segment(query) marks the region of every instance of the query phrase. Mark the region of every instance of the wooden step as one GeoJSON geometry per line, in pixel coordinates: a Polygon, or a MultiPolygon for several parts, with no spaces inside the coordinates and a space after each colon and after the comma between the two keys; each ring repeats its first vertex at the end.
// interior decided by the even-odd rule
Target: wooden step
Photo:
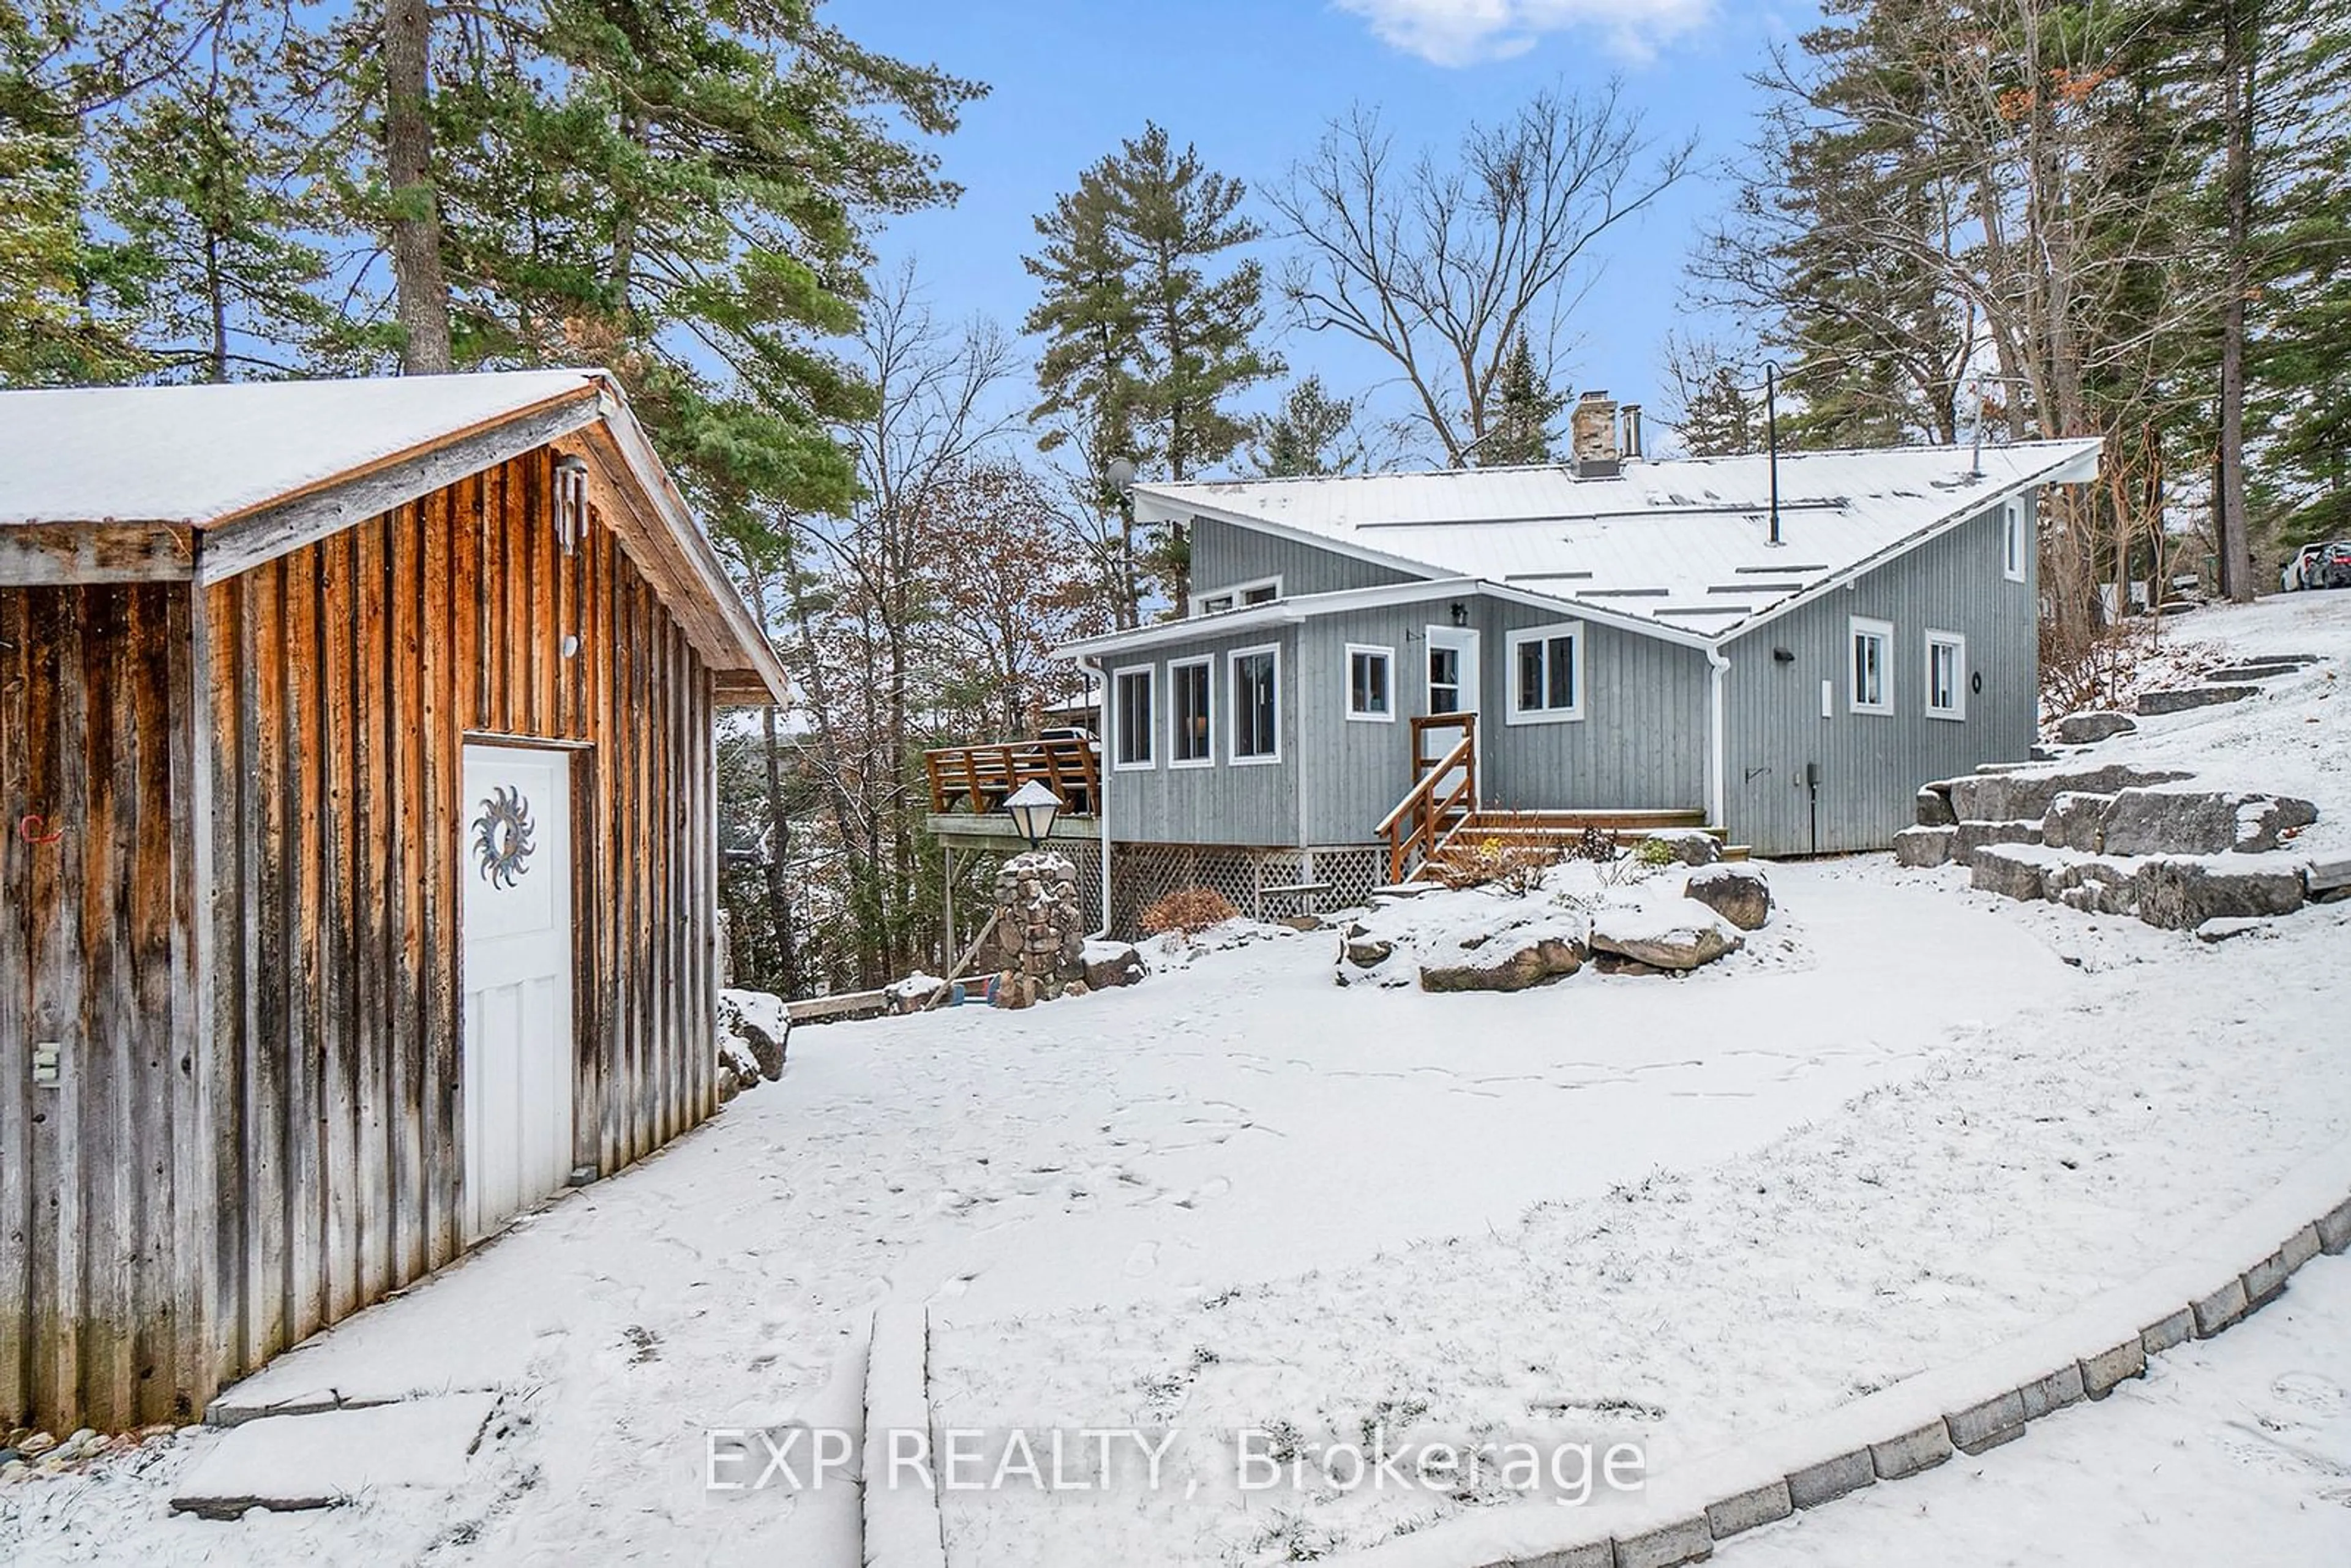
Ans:
{"type": "Polygon", "coordinates": [[[1614,831],[1649,831],[1707,826],[1704,810],[1529,810],[1486,809],[1471,813],[1473,822],[1581,831],[1591,826],[1614,831]]]}

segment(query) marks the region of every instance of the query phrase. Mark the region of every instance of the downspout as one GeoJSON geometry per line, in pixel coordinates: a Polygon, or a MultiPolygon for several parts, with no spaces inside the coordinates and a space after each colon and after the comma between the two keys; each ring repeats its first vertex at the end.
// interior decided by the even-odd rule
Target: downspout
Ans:
{"type": "MultiPolygon", "coordinates": [[[[1113,917],[1110,827],[1108,792],[1112,772],[1105,752],[1098,762],[1096,788],[1100,798],[1094,802],[1100,829],[1100,861],[1102,925],[1088,936],[1090,940],[1108,939],[1113,917]]],[[[1094,656],[1079,654],[1077,664],[1094,676],[1102,697],[1101,711],[1106,725],[1111,714],[1111,695],[1103,664],[1094,656]]],[[[1096,736],[1097,749],[1106,747],[1110,737],[1105,734],[1096,736]]]]}
{"type": "Polygon", "coordinates": [[[1710,644],[1704,649],[1711,674],[1710,685],[1708,809],[1710,825],[1726,828],[1726,717],[1725,682],[1732,664],[1727,656],[1710,644]]]}

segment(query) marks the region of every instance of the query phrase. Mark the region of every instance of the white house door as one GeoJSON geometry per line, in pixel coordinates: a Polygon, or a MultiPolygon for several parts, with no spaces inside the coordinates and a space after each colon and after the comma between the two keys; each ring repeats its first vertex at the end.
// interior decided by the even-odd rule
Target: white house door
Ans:
{"type": "Polygon", "coordinates": [[[573,933],[569,755],[559,751],[471,745],[465,748],[461,855],[464,1009],[465,1190],[467,1240],[479,1239],[565,1183],[573,1166],[575,1053],[572,1022],[573,933]]]}
{"type": "MultiPolygon", "coordinates": [[[[1426,630],[1426,704],[1428,714],[1479,713],[1481,685],[1479,661],[1479,635],[1477,630],[1430,626],[1426,630]]],[[[1446,756],[1461,737],[1458,730],[1450,727],[1431,727],[1421,734],[1422,761],[1433,762],[1446,756]]],[[[1439,799],[1458,785],[1458,778],[1449,776],[1438,781],[1439,799]]]]}

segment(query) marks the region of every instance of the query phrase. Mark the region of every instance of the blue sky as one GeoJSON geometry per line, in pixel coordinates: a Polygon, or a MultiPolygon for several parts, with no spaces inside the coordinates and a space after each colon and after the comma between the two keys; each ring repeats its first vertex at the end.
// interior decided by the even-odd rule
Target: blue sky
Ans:
{"type": "MultiPolygon", "coordinates": [[[[957,207],[900,220],[880,238],[885,265],[914,256],[932,305],[951,318],[981,312],[1015,329],[1035,296],[1019,257],[1036,243],[1031,220],[1090,163],[1153,119],[1196,144],[1209,164],[1259,188],[1312,144],[1326,120],[1359,100],[1378,106],[1402,148],[1449,145],[1471,119],[1497,117],[1548,84],[1596,89],[1615,74],[1659,138],[1697,131],[1704,158],[1730,158],[1750,132],[1756,97],[1744,77],[1765,62],[1769,47],[1812,23],[1805,0],[1122,0],[1118,5],[1053,0],[832,0],[825,15],[862,42],[990,83],[992,91],[941,146],[948,174],[966,188],[957,207]]],[[[1560,378],[1569,390],[1604,386],[1619,398],[1657,404],[1664,335],[1678,322],[1682,262],[1698,225],[1729,194],[1719,183],[1693,180],[1606,242],[1605,272],[1573,320],[1560,378]]],[[[1318,369],[1337,390],[1356,390],[1387,375],[1379,360],[1324,334],[1283,333],[1277,344],[1295,371],[1318,369]]]]}

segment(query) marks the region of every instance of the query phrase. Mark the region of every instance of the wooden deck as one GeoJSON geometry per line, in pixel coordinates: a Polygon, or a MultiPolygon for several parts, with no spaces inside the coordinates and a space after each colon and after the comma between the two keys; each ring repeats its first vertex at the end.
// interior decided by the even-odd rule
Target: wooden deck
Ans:
{"type": "Polygon", "coordinates": [[[1092,815],[1100,809],[1101,794],[1099,747],[1094,741],[1071,737],[1040,740],[987,744],[935,748],[923,754],[934,814],[997,812],[1011,793],[1031,780],[1044,783],[1061,799],[1066,814],[1092,815]]]}

